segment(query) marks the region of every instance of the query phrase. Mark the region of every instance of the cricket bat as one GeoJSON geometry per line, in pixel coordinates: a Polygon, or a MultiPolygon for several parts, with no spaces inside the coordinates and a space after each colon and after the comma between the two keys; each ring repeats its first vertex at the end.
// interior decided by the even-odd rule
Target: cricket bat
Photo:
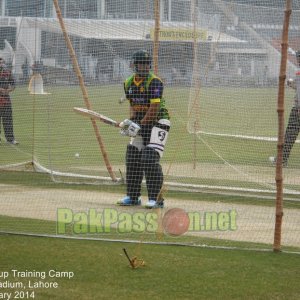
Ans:
{"type": "Polygon", "coordinates": [[[97,120],[98,120],[106,124],[116,127],[121,128],[120,123],[112,119],[94,111],[85,108],[75,107],[72,109],[77,113],[84,116],[97,120]]]}

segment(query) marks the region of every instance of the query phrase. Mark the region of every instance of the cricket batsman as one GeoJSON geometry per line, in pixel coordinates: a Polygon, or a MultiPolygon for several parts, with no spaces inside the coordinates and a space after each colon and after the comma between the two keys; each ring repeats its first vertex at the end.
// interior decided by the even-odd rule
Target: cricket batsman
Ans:
{"type": "MultiPolygon", "coordinates": [[[[289,117],[288,124],[285,133],[285,138],[283,148],[283,166],[287,166],[288,161],[290,153],[300,131],[300,50],[295,52],[297,63],[297,70],[294,79],[290,79],[287,81],[287,85],[295,90],[294,105],[291,110],[289,117]]],[[[270,160],[274,163],[276,163],[276,157],[270,157],[270,160]]]]}
{"type": "Polygon", "coordinates": [[[122,124],[121,134],[131,137],[130,143],[127,147],[126,156],[126,173],[127,195],[117,203],[123,206],[134,206],[141,205],[141,185],[144,174],[148,193],[148,200],[145,206],[147,208],[164,208],[164,203],[160,193],[163,182],[163,173],[160,163],[160,159],[163,155],[170,127],[169,114],[164,102],[163,93],[164,88],[162,80],[151,71],[152,58],[146,50],[141,50],[134,53],[132,61],[134,72],[130,77],[125,80],[124,85],[125,94],[130,106],[130,118],[123,121],[122,124]]]}

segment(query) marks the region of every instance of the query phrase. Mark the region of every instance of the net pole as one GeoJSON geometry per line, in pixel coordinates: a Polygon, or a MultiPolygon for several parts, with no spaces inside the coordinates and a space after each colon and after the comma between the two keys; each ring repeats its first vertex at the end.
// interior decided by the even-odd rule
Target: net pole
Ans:
{"type": "Polygon", "coordinates": [[[155,74],[158,74],[158,62],[159,44],[159,40],[160,22],[160,0],[155,0],[154,5],[155,26],[154,30],[153,49],[153,70],[155,74]]]}
{"type": "MultiPolygon", "coordinates": [[[[153,46],[153,70],[155,74],[158,74],[158,61],[159,45],[159,41],[160,21],[160,0],[154,0],[154,11],[155,25],[154,29],[153,46]]],[[[163,201],[163,196],[167,189],[164,182],[158,194],[158,201],[163,201]]]]}
{"type": "MultiPolygon", "coordinates": [[[[91,103],[90,103],[86,87],[85,86],[82,74],[77,60],[76,55],[65,27],[60,8],[57,0],[53,0],[54,5],[56,10],[57,17],[59,21],[63,35],[64,35],[65,41],[70,54],[75,72],[78,78],[83,97],[84,102],[86,106],[86,108],[92,110],[91,103]]],[[[99,131],[97,124],[95,120],[91,118],[92,125],[103,157],[107,170],[112,180],[115,181],[117,180],[108,157],[107,153],[105,149],[104,143],[99,131]]]]}
{"type": "Polygon", "coordinates": [[[292,0],[286,0],[285,14],[284,18],[282,35],[281,50],[281,59],[279,79],[278,96],[277,106],[278,120],[278,134],[277,151],[276,174],[276,205],[275,222],[274,239],[273,248],[274,252],[280,251],[281,247],[281,232],[282,228],[283,208],[283,170],[282,166],[283,158],[284,131],[284,96],[286,75],[287,57],[288,42],[289,24],[290,17],[292,10],[291,11],[292,0]]]}
{"type": "Polygon", "coordinates": [[[196,117],[193,126],[194,126],[194,130],[193,153],[193,168],[196,169],[197,155],[197,140],[198,142],[197,134],[200,130],[199,118],[200,112],[199,104],[200,98],[200,93],[201,85],[199,73],[200,72],[199,68],[198,57],[198,48],[197,25],[197,19],[196,0],[192,0],[191,5],[191,17],[193,25],[193,77],[192,75],[193,81],[193,85],[194,91],[192,94],[193,100],[193,104],[191,109],[189,113],[194,112],[196,117]]]}
{"type": "MultiPolygon", "coordinates": [[[[158,61],[159,45],[159,41],[160,21],[160,0],[154,0],[154,6],[155,26],[154,30],[153,47],[153,69],[155,74],[158,74],[158,61]]],[[[163,197],[167,191],[167,187],[164,181],[157,197],[158,201],[163,201],[163,197]]],[[[158,228],[157,234],[160,236],[160,228],[158,228]]],[[[167,174],[169,173],[170,167],[169,168],[166,173],[167,174]]]]}

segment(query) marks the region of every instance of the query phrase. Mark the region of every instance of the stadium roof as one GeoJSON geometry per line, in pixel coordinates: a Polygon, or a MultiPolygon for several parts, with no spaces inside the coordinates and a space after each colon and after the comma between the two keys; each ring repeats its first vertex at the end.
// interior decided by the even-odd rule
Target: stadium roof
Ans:
{"type": "MultiPolygon", "coordinates": [[[[69,35],[85,38],[103,39],[126,40],[145,40],[150,39],[150,35],[154,28],[154,21],[120,20],[102,20],[80,19],[63,19],[69,35]]],[[[23,22],[26,22],[28,27],[34,28],[38,28],[44,31],[49,32],[62,33],[58,20],[55,18],[24,18],[23,22]]],[[[207,41],[214,42],[233,43],[246,42],[242,40],[220,32],[203,29],[208,37],[207,41]]],[[[192,31],[193,27],[191,23],[183,22],[162,22],[160,25],[161,30],[171,30],[175,31],[179,34],[185,31],[192,31]]],[[[164,37],[163,41],[174,40],[173,38],[164,37]]],[[[193,39],[186,39],[181,37],[180,41],[190,41],[193,39]]]]}

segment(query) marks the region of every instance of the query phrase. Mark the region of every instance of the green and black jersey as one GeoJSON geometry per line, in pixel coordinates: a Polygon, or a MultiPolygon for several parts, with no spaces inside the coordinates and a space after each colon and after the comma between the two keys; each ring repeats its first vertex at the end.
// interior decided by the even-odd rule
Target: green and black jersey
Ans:
{"type": "Polygon", "coordinates": [[[169,119],[169,114],[167,109],[165,105],[165,101],[163,97],[163,84],[160,78],[150,72],[147,78],[137,81],[134,74],[127,78],[124,84],[124,88],[126,96],[130,103],[130,105],[135,113],[135,118],[138,122],[144,117],[147,111],[152,103],[159,103],[160,105],[157,120],[162,119],[169,119]]]}

